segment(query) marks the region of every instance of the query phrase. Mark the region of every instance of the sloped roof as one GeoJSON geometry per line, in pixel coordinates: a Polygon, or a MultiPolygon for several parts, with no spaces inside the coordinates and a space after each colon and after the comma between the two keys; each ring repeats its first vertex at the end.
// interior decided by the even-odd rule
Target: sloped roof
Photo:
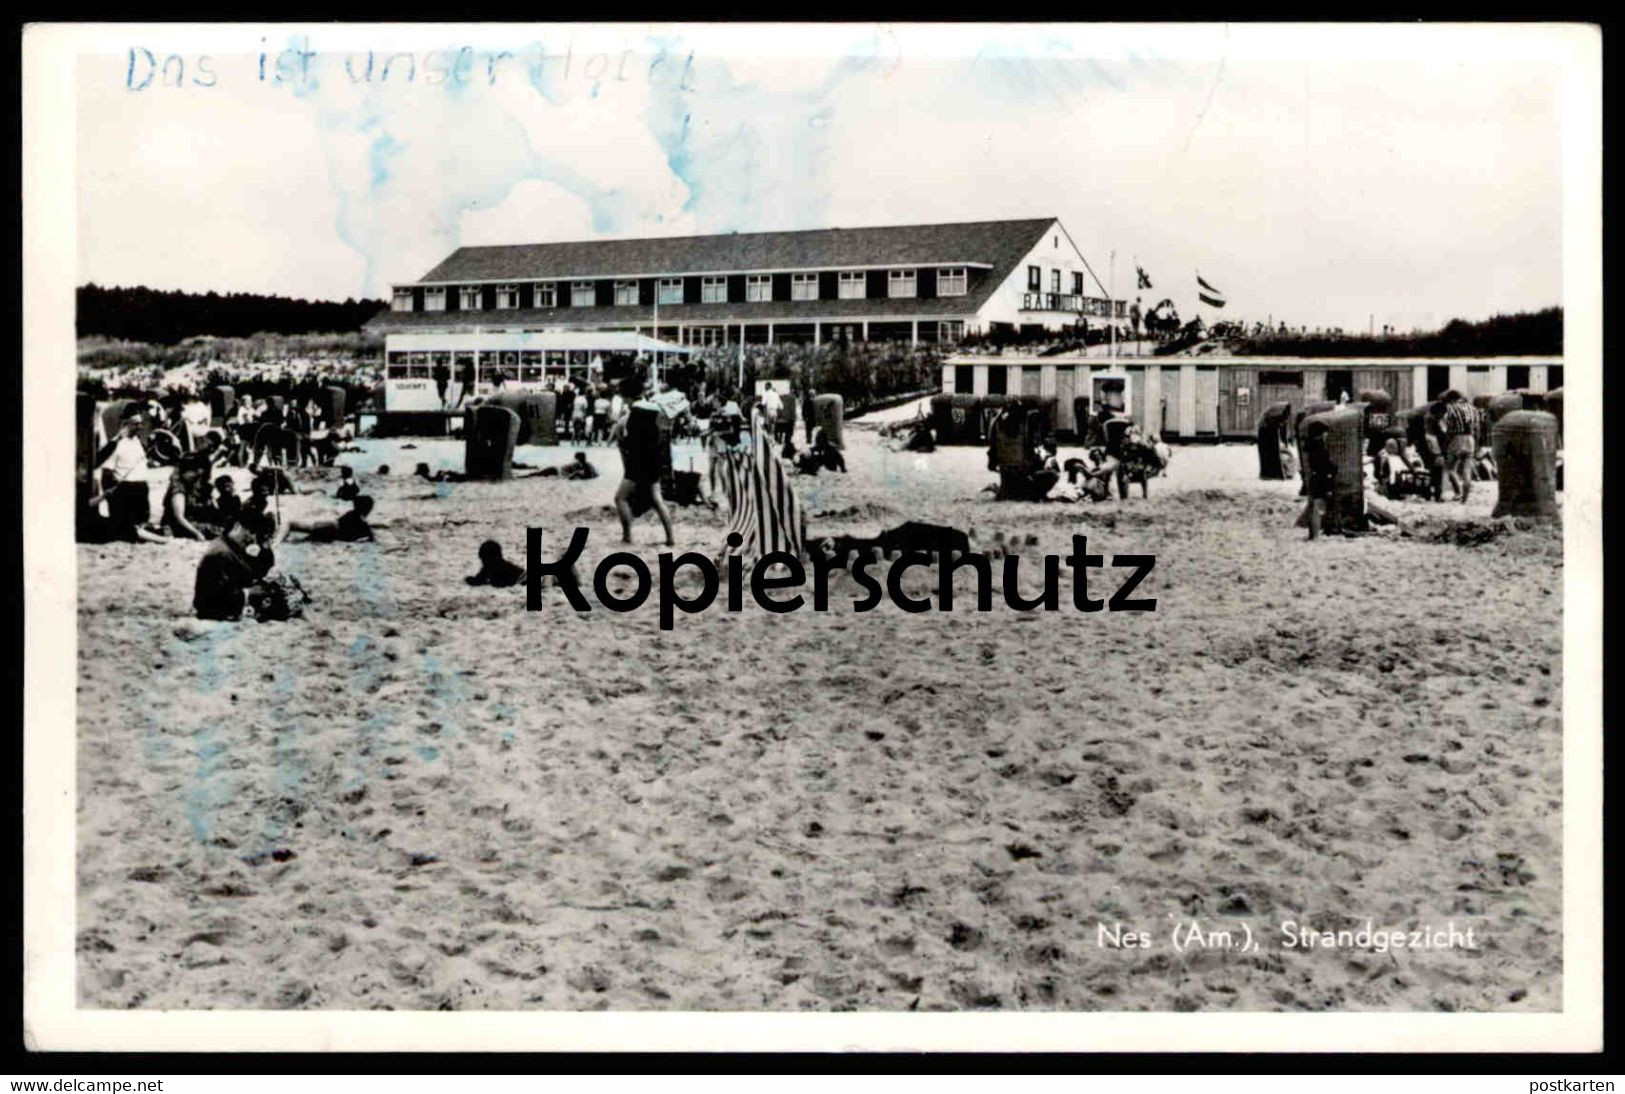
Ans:
{"type": "Polygon", "coordinates": [[[625,240],[605,240],[459,248],[422,278],[421,283],[510,280],[517,281],[759,270],[826,270],[866,266],[914,266],[954,263],[984,263],[1006,271],[1033,248],[1055,217],[1041,219],[988,221],[964,223],[713,235],[625,240]]]}
{"type": "MultiPolygon", "coordinates": [[[[755,325],[771,322],[787,323],[844,320],[886,321],[911,319],[971,318],[996,285],[990,277],[981,287],[965,296],[933,299],[868,298],[859,300],[787,301],[711,304],[662,305],[659,309],[660,325],[685,323],[718,324],[746,322],[755,325]]],[[[363,326],[365,330],[384,333],[588,325],[595,326],[648,325],[654,321],[654,308],[648,305],[435,312],[396,312],[385,309],[363,326]]]]}

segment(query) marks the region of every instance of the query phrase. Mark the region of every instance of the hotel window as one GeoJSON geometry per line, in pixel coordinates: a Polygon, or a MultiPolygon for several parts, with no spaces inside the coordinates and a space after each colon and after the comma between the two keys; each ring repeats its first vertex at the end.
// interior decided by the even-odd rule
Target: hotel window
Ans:
{"type": "Polygon", "coordinates": [[[938,325],[938,339],[942,342],[958,342],[963,338],[964,322],[957,321],[940,321],[938,325]]]}
{"type": "Polygon", "coordinates": [[[797,301],[814,301],[818,299],[818,277],[816,273],[793,274],[791,280],[791,299],[797,301]]]}
{"type": "Polygon", "coordinates": [[[1082,272],[1074,272],[1072,275],[1072,294],[1076,296],[1082,296],[1084,292],[1084,276],[1082,272]]]}
{"type": "Polygon", "coordinates": [[[709,276],[702,278],[701,291],[701,303],[727,303],[727,290],[726,277],[720,276],[709,276]]]}
{"type": "Polygon", "coordinates": [[[463,311],[476,311],[481,309],[482,302],[481,297],[481,289],[477,286],[466,286],[459,289],[460,306],[463,311]]]}
{"type": "Polygon", "coordinates": [[[596,294],[595,283],[591,281],[574,281],[571,287],[571,306],[576,307],[592,307],[596,302],[596,294]]]}
{"type": "Polygon", "coordinates": [[[443,287],[425,289],[425,311],[442,312],[446,310],[446,294],[447,290],[443,287]]]}
{"type": "Polygon", "coordinates": [[[614,286],[614,302],[616,306],[637,305],[639,296],[637,282],[633,280],[617,280],[614,286]]]}
{"type": "Polygon", "coordinates": [[[893,298],[912,298],[916,296],[916,271],[912,269],[892,270],[888,272],[888,297],[893,298]]]}
{"type": "Polygon", "coordinates": [[[397,288],[393,291],[392,311],[399,312],[409,312],[413,310],[413,294],[410,288],[401,289],[397,288]]]}
{"type": "Polygon", "coordinates": [[[1028,276],[1027,280],[1028,282],[1027,287],[1028,291],[1037,292],[1042,290],[1041,269],[1037,266],[1028,266],[1027,270],[1028,276]]]}
{"type": "Polygon", "coordinates": [[[1061,290],[1061,270],[1052,270],[1051,285],[1050,292],[1059,294],[1061,290]]]}
{"type": "Polygon", "coordinates": [[[844,271],[839,274],[838,283],[838,299],[864,299],[866,295],[866,274],[862,271],[844,271]]]}
{"type": "Polygon", "coordinates": [[[771,275],[746,275],[746,302],[767,302],[771,300],[771,275]]]}
{"type": "Polygon", "coordinates": [[[550,308],[556,306],[556,287],[552,282],[539,283],[534,286],[534,306],[538,308],[550,308]]]}
{"type": "Polygon", "coordinates": [[[961,296],[966,294],[968,280],[966,268],[944,268],[938,270],[938,297],[955,296],[961,296]]]}
{"type": "Polygon", "coordinates": [[[510,310],[517,309],[519,297],[518,285],[499,285],[495,287],[495,307],[500,310],[510,310]]]}
{"type": "Polygon", "coordinates": [[[681,278],[662,278],[658,284],[658,302],[663,305],[674,305],[683,303],[683,283],[681,278]]]}

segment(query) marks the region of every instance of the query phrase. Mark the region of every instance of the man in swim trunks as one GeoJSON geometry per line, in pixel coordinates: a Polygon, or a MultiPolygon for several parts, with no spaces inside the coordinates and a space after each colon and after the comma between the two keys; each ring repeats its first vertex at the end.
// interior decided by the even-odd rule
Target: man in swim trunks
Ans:
{"type": "Polygon", "coordinates": [[[623,478],[617,489],[614,502],[623,528],[623,543],[632,544],[633,501],[635,497],[647,507],[652,507],[661,521],[667,546],[675,544],[671,519],[661,492],[660,481],[665,462],[661,449],[665,441],[660,428],[661,411],[658,405],[648,398],[643,378],[633,375],[623,382],[623,395],[632,403],[623,422],[615,424],[611,438],[618,441],[623,461],[623,478]]]}

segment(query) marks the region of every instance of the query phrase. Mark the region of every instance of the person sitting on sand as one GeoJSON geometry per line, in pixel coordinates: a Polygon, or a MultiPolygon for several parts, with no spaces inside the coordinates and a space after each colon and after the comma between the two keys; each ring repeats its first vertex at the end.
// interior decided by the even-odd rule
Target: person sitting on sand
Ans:
{"type": "Polygon", "coordinates": [[[360,542],[370,542],[375,539],[374,530],[367,520],[373,509],[373,499],[367,495],[359,495],[351,501],[352,509],[335,520],[304,521],[298,520],[288,520],[279,537],[285,539],[292,532],[302,532],[308,542],[332,543],[337,542],[353,543],[360,542]]]}
{"type": "Polygon", "coordinates": [[[217,434],[211,432],[204,435],[197,451],[181,456],[171,473],[163,504],[163,525],[172,535],[201,540],[212,538],[218,531],[210,526],[215,515],[210,502],[211,474],[223,452],[217,434]]]}
{"type": "Polygon", "coordinates": [[[355,479],[353,469],[348,465],[341,465],[339,469],[340,481],[333,496],[338,500],[349,501],[359,495],[361,491],[358,483],[355,479]]]}
{"type": "Polygon", "coordinates": [[[89,543],[136,542],[171,543],[169,537],[150,527],[151,511],[148,484],[144,481],[125,481],[115,485],[109,490],[97,493],[88,499],[87,508],[78,521],[77,539],[89,543]]]}
{"type": "Polygon", "coordinates": [[[833,472],[846,473],[847,469],[843,454],[840,449],[829,443],[827,434],[821,426],[814,429],[811,452],[820,462],[823,467],[833,472]]]}
{"type": "Polygon", "coordinates": [[[580,481],[593,479],[599,476],[597,469],[587,460],[586,453],[578,450],[574,455],[574,459],[564,467],[561,473],[562,477],[566,479],[580,481]]]}
{"type": "Polygon", "coordinates": [[[230,475],[222,474],[215,479],[213,483],[215,494],[213,501],[213,508],[217,519],[223,528],[228,527],[242,510],[244,501],[237,492],[234,479],[230,475]]]}
{"type": "Polygon", "coordinates": [[[266,516],[245,511],[203,554],[196,571],[193,608],[199,619],[228,621],[240,619],[247,602],[247,592],[260,587],[274,565],[274,557],[268,543],[274,532],[274,523],[266,516]]]}
{"type": "Polygon", "coordinates": [[[1063,466],[1063,477],[1057,482],[1046,496],[1046,500],[1066,502],[1077,502],[1087,497],[1082,485],[1086,478],[1086,466],[1082,460],[1075,458],[1066,460],[1063,466]]]}
{"type": "Polygon", "coordinates": [[[500,588],[507,588],[520,584],[525,578],[525,569],[503,558],[501,546],[496,542],[488,539],[479,547],[480,570],[474,575],[465,577],[465,582],[471,586],[487,585],[500,588]]]}

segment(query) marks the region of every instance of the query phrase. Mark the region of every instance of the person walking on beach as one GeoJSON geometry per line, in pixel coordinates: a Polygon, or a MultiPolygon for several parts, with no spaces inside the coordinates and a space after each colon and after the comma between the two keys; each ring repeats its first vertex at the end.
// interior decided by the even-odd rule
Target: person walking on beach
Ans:
{"type": "Polygon", "coordinates": [[[1473,477],[1473,463],[1476,452],[1477,410],[1460,392],[1453,392],[1454,396],[1446,405],[1441,422],[1445,438],[1445,473],[1457,495],[1458,500],[1465,503],[1469,499],[1473,477]]]}
{"type": "Polygon", "coordinates": [[[623,390],[628,399],[635,399],[622,422],[615,423],[611,439],[618,441],[623,461],[623,477],[616,491],[614,502],[622,526],[624,543],[632,544],[633,500],[638,500],[644,508],[654,508],[663,528],[666,546],[675,544],[670,514],[662,495],[660,481],[664,463],[661,450],[664,440],[660,427],[661,409],[647,395],[641,380],[633,375],[624,382],[623,390]]]}
{"type": "Polygon", "coordinates": [[[457,404],[459,408],[469,399],[475,396],[476,378],[476,370],[473,356],[466,356],[460,365],[458,374],[459,390],[457,404]]]}

